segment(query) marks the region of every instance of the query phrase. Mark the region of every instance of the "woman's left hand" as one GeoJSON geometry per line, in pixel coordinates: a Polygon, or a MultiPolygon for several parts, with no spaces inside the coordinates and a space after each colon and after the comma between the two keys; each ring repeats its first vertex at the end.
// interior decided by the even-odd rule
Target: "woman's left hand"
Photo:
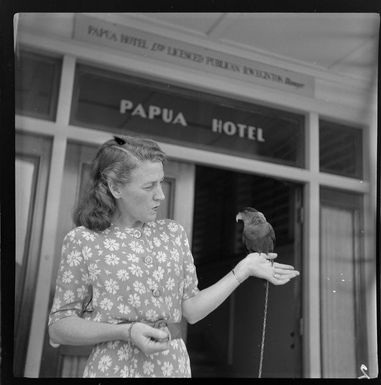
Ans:
{"type": "Polygon", "coordinates": [[[261,253],[250,253],[241,261],[237,265],[234,269],[235,273],[237,276],[238,280],[242,281],[251,276],[268,280],[270,282],[275,285],[283,285],[300,274],[299,271],[295,270],[293,266],[272,261],[277,257],[277,253],[271,253],[267,254],[261,253]]]}

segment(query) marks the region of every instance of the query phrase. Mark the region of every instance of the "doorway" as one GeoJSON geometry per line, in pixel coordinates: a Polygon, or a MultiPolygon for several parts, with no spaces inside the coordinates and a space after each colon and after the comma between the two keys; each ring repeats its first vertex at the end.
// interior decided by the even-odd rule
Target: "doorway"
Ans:
{"type": "MultiPolygon", "coordinates": [[[[278,262],[291,264],[301,271],[302,186],[291,182],[249,174],[202,166],[196,166],[194,213],[193,228],[192,250],[197,270],[200,290],[209,286],[229,272],[246,253],[241,240],[242,223],[236,223],[235,217],[239,209],[246,206],[251,206],[264,213],[274,228],[277,237],[274,251],[278,253],[278,262]]],[[[188,338],[187,343],[191,360],[193,377],[258,377],[265,293],[265,280],[250,278],[243,283],[221,306],[201,321],[188,327],[188,338]]],[[[301,282],[300,277],[283,286],[270,285],[263,367],[262,377],[301,377],[302,371],[300,322],[301,318],[301,282]]]]}

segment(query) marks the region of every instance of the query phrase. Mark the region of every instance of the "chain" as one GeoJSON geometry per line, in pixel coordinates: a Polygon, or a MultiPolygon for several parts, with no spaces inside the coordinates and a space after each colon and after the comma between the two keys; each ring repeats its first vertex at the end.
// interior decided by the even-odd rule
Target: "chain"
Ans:
{"type": "Polygon", "coordinates": [[[265,303],[264,308],[264,315],[262,333],[261,349],[260,354],[260,358],[259,371],[258,378],[261,378],[262,374],[263,359],[264,351],[265,333],[267,317],[268,300],[269,286],[269,281],[266,281],[265,303]]]}

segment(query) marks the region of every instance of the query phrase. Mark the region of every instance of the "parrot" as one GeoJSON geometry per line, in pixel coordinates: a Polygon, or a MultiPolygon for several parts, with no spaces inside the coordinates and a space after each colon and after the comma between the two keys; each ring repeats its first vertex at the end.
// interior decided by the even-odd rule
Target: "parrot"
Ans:
{"type": "Polygon", "coordinates": [[[236,223],[240,220],[243,221],[244,226],[242,234],[242,240],[248,251],[268,254],[272,252],[274,248],[275,238],[275,233],[271,224],[266,219],[263,213],[258,211],[254,208],[250,207],[244,207],[236,216],[236,223]]]}
{"type": "MultiPolygon", "coordinates": [[[[251,207],[245,207],[236,214],[236,223],[240,220],[243,221],[244,226],[242,234],[242,240],[248,251],[251,252],[263,253],[267,254],[272,253],[275,241],[275,233],[271,224],[266,219],[263,213],[251,207]]],[[[262,378],[262,371],[264,352],[265,331],[267,319],[268,296],[269,290],[269,281],[265,281],[265,299],[263,324],[259,367],[258,378],[262,378]]],[[[271,266],[273,266],[273,259],[271,259],[271,266]]]]}

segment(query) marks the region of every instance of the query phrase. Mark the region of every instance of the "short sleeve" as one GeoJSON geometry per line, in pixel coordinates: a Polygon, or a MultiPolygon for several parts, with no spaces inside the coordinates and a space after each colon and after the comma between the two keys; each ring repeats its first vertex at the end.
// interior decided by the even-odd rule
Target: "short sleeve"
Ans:
{"type": "Polygon", "coordinates": [[[91,299],[91,289],[89,279],[88,269],[82,251],[84,242],[80,228],[75,228],[66,235],[63,241],[60,263],[57,276],[55,293],[51,310],[49,315],[48,326],[60,319],[74,315],[81,317],[91,299]]]}
{"type": "Polygon", "coordinates": [[[183,295],[182,300],[186,300],[194,296],[199,293],[198,285],[198,281],[196,269],[194,262],[193,256],[190,249],[187,235],[183,227],[179,225],[180,229],[181,246],[183,250],[183,278],[184,276],[183,295]]]}

